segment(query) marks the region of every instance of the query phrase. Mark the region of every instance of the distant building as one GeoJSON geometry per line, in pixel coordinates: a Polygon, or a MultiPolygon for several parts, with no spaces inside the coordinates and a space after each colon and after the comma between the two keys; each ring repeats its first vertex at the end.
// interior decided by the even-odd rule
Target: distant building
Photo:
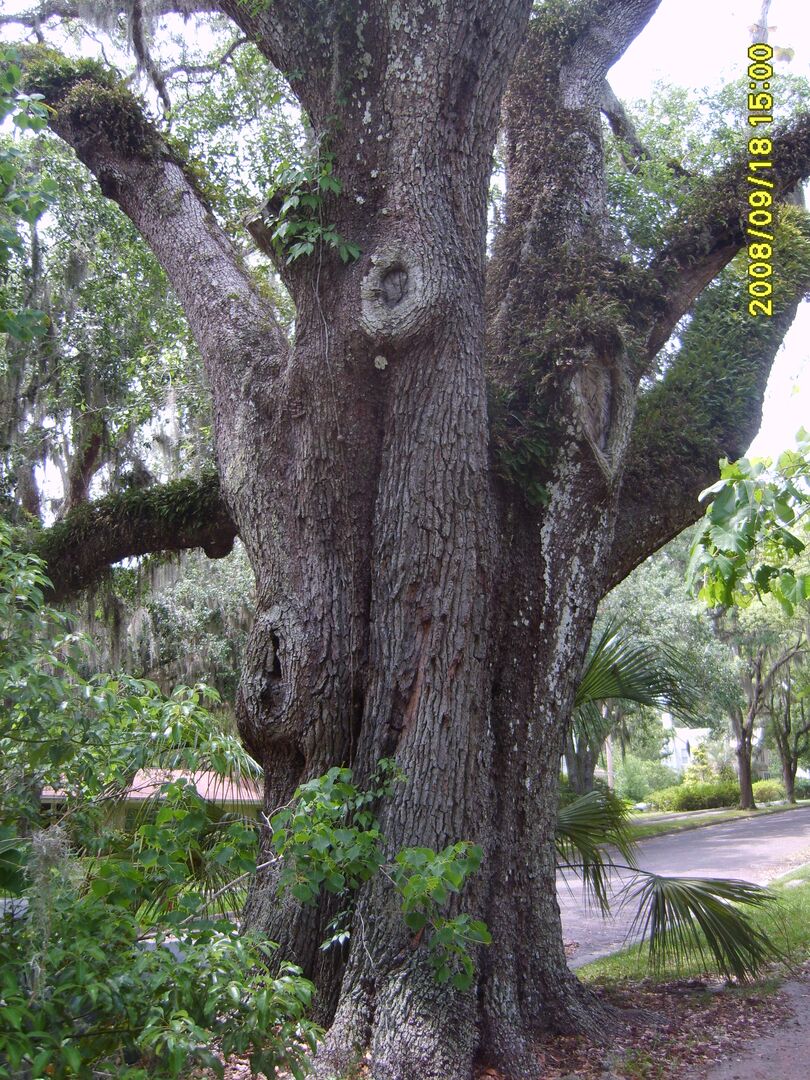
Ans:
{"type": "Polygon", "coordinates": [[[662,763],[672,769],[679,775],[691,764],[692,756],[696,748],[710,738],[711,728],[675,727],[671,715],[665,712],[662,716],[662,723],[668,738],[662,750],[662,763]]]}
{"type": "MultiPolygon", "coordinates": [[[[127,811],[135,809],[151,799],[160,798],[163,785],[182,778],[192,785],[200,797],[226,811],[257,817],[263,801],[261,784],[247,777],[233,780],[213,771],[150,768],[138,770],[125,792],[111,800],[111,819],[122,825],[127,811]]],[[[52,814],[59,814],[66,804],[67,793],[60,788],[44,787],[40,799],[43,810],[52,814]]]]}

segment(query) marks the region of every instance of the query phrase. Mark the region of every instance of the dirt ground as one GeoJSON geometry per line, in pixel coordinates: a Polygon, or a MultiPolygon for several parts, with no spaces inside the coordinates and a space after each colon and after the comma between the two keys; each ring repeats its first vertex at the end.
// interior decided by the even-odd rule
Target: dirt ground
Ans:
{"type": "MultiPolygon", "coordinates": [[[[772,988],[728,988],[711,979],[655,985],[646,982],[600,992],[600,996],[622,1011],[619,1034],[610,1049],[576,1037],[554,1037],[537,1047],[539,1075],[545,1080],[810,1080],[810,962],[791,979],[772,988]]],[[[226,1066],[225,1080],[248,1080],[252,1075],[246,1061],[235,1059],[226,1066]]],[[[480,1069],[475,1080],[508,1080],[496,1065],[480,1069]]],[[[373,1080],[370,1073],[361,1067],[357,1075],[373,1080]]]]}
{"type": "MultiPolygon", "coordinates": [[[[698,980],[655,987],[642,982],[638,987],[604,992],[605,998],[626,1011],[619,1036],[609,1051],[579,1039],[554,1039],[539,1050],[543,1080],[810,1080],[810,964],[776,989],[726,989],[717,982],[698,980]]],[[[495,1068],[482,1072],[481,1079],[504,1080],[495,1068]]]]}
{"type": "Polygon", "coordinates": [[[722,1063],[699,1075],[701,1080],[781,1080],[807,1080],[810,1076],[810,977],[801,981],[789,981],[782,988],[787,1008],[792,1014],[785,1024],[767,1035],[761,1036],[747,1046],[741,1047],[722,1063]]]}

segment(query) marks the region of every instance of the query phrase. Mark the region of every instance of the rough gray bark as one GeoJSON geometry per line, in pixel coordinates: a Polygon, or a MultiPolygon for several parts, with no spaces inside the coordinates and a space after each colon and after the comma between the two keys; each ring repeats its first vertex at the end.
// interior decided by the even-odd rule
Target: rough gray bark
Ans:
{"type": "MultiPolygon", "coordinates": [[[[705,481],[691,474],[667,512],[642,520],[658,494],[622,486],[629,460],[645,451],[632,437],[639,381],[660,338],[743,242],[726,175],[718,179],[717,222],[693,244],[686,228],[650,274],[623,260],[607,214],[600,111],[606,72],[644,26],[657,0],[585,0],[532,13],[529,0],[441,0],[431,6],[373,0],[308,5],[282,0],[263,6],[223,0],[217,5],[290,77],[318,137],[327,138],[344,191],[323,210],[363,256],[345,267],[328,250],[279,268],[296,304],[296,339],[289,346],[192,180],[153,129],[128,115],[138,137],[122,141],[109,113],[132,104],[80,81],[53,100],[53,128],[70,143],[140,230],[168,272],[201,348],[212,390],[218,463],[229,528],[239,530],[257,577],[258,608],[244,662],[237,707],[241,734],[265,767],[268,810],[287,802],[298,783],[336,764],[351,763],[361,783],[381,755],[394,756],[410,780],[379,812],[391,849],[473,840],[485,847],[484,867],[463,895],[464,909],[487,920],[494,942],[479,958],[476,989],[458,996],[436,986],[381,877],[358,895],[348,957],[319,952],[333,907],[305,908],[276,898],[271,870],[258,877],[245,914],[320,981],[323,1013],[334,1020],[317,1068],[327,1077],[368,1051],[375,1080],[469,1080],[475,1061],[490,1061],[513,1078],[536,1076],[532,1043],[544,1030],[608,1032],[609,1016],[567,969],[555,892],[554,834],[559,760],[596,606],[611,580],[658,546],[705,481]],[[485,251],[487,186],[499,120],[503,125],[507,173],[506,217],[489,267],[485,251]],[[638,508],[632,536],[614,532],[627,507],[638,508]]],[[[762,387],[746,383],[739,424],[757,415],[762,387]]],[[[804,128],[786,137],[806,172],[810,158],[804,128]]],[[[668,464],[676,474],[689,460],[675,449],[668,464]]]]}

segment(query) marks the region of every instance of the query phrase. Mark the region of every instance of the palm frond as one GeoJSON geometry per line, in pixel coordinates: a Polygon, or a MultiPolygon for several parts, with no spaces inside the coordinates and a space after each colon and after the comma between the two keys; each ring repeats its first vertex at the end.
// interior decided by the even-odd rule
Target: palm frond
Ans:
{"type": "Polygon", "coordinates": [[[615,868],[614,851],[618,853],[629,867],[635,867],[635,843],[628,829],[629,808],[626,803],[611,792],[594,790],[559,808],[555,840],[559,868],[573,870],[582,877],[587,898],[598,905],[604,915],[610,912],[610,872],[615,868]]]}
{"type": "Polygon", "coordinates": [[[766,962],[779,955],[780,949],[767,934],[753,924],[750,916],[740,908],[759,909],[775,901],[774,894],[759,886],[744,881],[663,876],[644,871],[637,871],[646,879],[629,894],[626,902],[638,903],[638,910],[629,933],[649,942],[648,956],[652,968],[659,968],[669,962],[680,967],[690,955],[697,954],[704,961],[713,963],[725,977],[746,981],[756,976],[766,962]]]}
{"type": "Polygon", "coordinates": [[[676,650],[632,639],[619,621],[609,620],[592,647],[575,698],[575,709],[590,703],[618,699],[622,699],[646,705],[665,707],[678,715],[694,717],[698,699],[687,666],[676,650]]]}

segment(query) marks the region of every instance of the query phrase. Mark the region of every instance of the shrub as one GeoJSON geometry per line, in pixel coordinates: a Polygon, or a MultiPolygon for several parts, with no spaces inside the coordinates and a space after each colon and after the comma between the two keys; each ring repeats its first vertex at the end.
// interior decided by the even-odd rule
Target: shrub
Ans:
{"type": "MultiPolygon", "coordinates": [[[[179,858],[180,846],[170,827],[142,836],[118,857],[100,861],[77,858],[68,843],[66,831],[59,825],[35,833],[30,840],[28,906],[25,915],[0,935],[0,989],[7,1026],[0,1055],[0,1077],[114,1075],[121,1080],[173,1080],[202,1065],[223,1075],[217,1051],[249,1055],[253,1070],[272,1077],[281,1066],[302,1077],[308,1051],[313,1050],[318,1030],[306,1018],[314,988],[292,965],[274,966],[273,945],[248,935],[241,936],[226,919],[207,919],[202,896],[185,887],[187,872],[179,858]]],[[[192,828],[180,830],[188,848],[196,848],[192,828]]],[[[174,820],[184,826],[194,813],[174,820]]]]}
{"type": "Polygon", "coordinates": [[[616,770],[616,793],[621,797],[635,803],[645,800],[651,791],[678,784],[677,774],[671,769],[657,761],[644,760],[628,754],[619,764],[616,770]]]}
{"type": "Polygon", "coordinates": [[[708,748],[702,743],[696,746],[691,756],[691,762],[683,772],[683,783],[690,784],[711,782],[717,779],[717,773],[709,758],[708,748]]]}
{"type": "Polygon", "coordinates": [[[782,800],[786,799],[786,790],[782,781],[772,779],[755,782],[752,786],[755,801],[764,803],[782,800]]]}
{"type": "Polygon", "coordinates": [[[795,780],[794,792],[797,799],[810,799],[810,779],[800,778],[795,780]]]}
{"type": "Polygon", "coordinates": [[[668,811],[686,811],[735,806],[740,800],[740,791],[737,783],[713,781],[678,785],[653,792],[648,797],[648,801],[657,809],[668,811]]]}

